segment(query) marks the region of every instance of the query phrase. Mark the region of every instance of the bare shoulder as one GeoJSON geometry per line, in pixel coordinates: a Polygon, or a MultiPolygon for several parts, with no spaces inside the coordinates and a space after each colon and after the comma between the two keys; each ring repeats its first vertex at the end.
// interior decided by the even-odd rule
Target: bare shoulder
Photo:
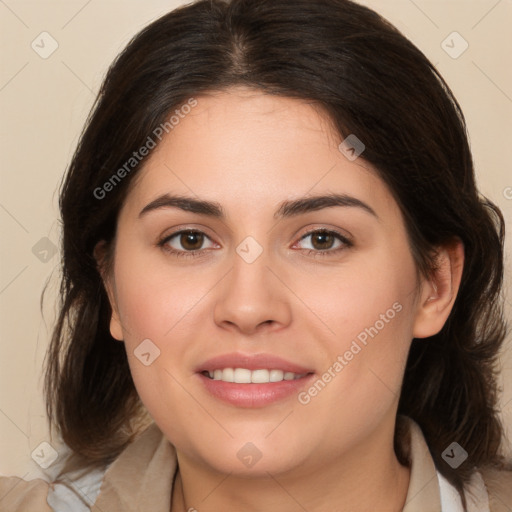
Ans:
{"type": "Polygon", "coordinates": [[[481,468],[479,471],[483,479],[489,495],[489,504],[491,512],[510,512],[512,509],[512,470],[489,468],[481,468]]]}
{"type": "Polygon", "coordinates": [[[8,477],[0,476],[0,510],[3,512],[53,512],[47,501],[48,492],[50,488],[50,484],[40,478],[26,481],[18,477],[8,477]]]}

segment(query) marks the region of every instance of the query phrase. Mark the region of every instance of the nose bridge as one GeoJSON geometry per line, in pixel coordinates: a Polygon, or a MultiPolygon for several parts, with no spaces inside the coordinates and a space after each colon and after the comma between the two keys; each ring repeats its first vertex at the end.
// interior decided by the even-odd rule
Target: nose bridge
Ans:
{"type": "Polygon", "coordinates": [[[252,236],[248,236],[236,247],[232,262],[232,268],[225,280],[215,304],[215,320],[217,324],[234,325],[242,331],[249,333],[259,328],[259,326],[272,324],[276,327],[289,323],[290,317],[289,305],[286,295],[286,288],[274,275],[276,271],[271,269],[274,260],[270,251],[261,244],[252,236]]]}

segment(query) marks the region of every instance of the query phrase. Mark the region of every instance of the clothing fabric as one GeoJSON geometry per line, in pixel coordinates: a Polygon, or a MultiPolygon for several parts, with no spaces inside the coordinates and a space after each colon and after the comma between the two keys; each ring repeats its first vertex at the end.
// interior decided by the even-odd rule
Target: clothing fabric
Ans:
{"type": "MultiPolygon", "coordinates": [[[[0,512],[147,512],[170,512],[172,489],[178,467],[175,448],[164,436],[154,422],[110,465],[100,470],[93,471],[80,478],[66,477],[64,482],[53,484],[40,479],[28,481],[15,477],[0,477],[0,512]]],[[[462,502],[459,493],[441,474],[436,468],[420,427],[410,418],[401,417],[400,421],[405,422],[408,439],[403,441],[410,461],[410,482],[403,512],[463,512],[462,502]]],[[[465,494],[468,505],[468,512],[512,512],[512,472],[492,470],[475,472],[465,494]]]]}

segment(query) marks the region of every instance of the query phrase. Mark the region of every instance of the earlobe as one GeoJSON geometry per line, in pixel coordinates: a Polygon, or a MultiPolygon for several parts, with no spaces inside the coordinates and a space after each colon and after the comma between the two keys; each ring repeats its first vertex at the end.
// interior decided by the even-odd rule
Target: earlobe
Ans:
{"type": "Polygon", "coordinates": [[[122,332],[121,323],[120,323],[118,315],[116,311],[112,310],[112,314],[110,322],[110,332],[113,338],[119,341],[124,341],[124,337],[122,332]]]}
{"type": "Polygon", "coordinates": [[[113,338],[119,341],[124,341],[124,338],[118,310],[115,291],[114,290],[115,286],[112,282],[112,277],[108,277],[104,280],[104,284],[111,307],[110,332],[113,338]]]}
{"type": "Polygon", "coordinates": [[[413,334],[413,338],[426,338],[437,334],[445,324],[454,305],[460,285],[464,263],[464,249],[462,241],[457,240],[438,249],[436,260],[436,268],[431,277],[423,282],[421,292],[418,299],[413,334]]]}
{"type": "Polygon", "coordinates": [[[105,241],[99,241],[94,248],[93,255],[97,264],[97,268],[103,282],[104,287],[111,307],[110,332],[113,338],[119,341],[123,341],[124,338],[118,311],[115,290],[115,285],[113,282],[113,278],[107,270],[106,261],[107,247],[105,241]]]}

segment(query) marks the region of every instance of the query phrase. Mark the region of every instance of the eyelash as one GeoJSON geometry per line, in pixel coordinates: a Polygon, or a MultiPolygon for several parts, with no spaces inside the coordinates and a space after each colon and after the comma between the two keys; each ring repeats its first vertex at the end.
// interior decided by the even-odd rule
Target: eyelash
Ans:
{"type": "MultiPolygon", "coordinates": [[[[343,246],[333,249],[320,250],[310,249],[305,249],[307,256],[320,257],[332,256],[342,251],[352,247],[353,243],[346,237],[337,231],[324,229],[321,228],[312,230],[302,235],[299,241],[301,241],[314,234],[319,234],[334,235],[338,240],[342,242],[343,246]]],[[[158,247],[170,254],[177,257],[194,258],[202,256],[202,250],[188,251],[179,251],[169,247],[168,242],[175,237],[184,233],[202,234],[209,238],[206,234],[199,230],[186,229],[175,232],[165,237],[157,243],[158,247]]]]}

